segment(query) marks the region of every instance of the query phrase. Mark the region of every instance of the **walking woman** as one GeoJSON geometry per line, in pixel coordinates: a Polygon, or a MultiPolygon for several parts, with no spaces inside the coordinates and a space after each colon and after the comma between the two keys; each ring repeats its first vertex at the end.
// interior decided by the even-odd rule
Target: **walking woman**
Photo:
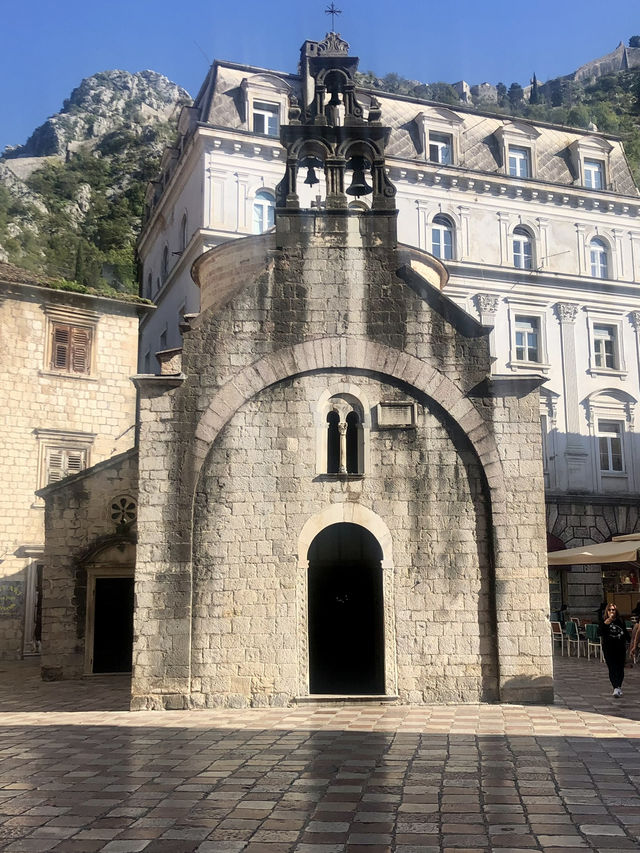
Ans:
{"type": "Polygon", "coordinates": [[[621,686],[624,679],[624,668],[626,657],[626,644],[630,642],[630,637],[623,618],[619,614],[615,604],[608,604],[604,612],[600,617],[599,628],[602,641],[602,649],[608,668],[610,681],[613,687],[613,695],[616,699],[622,696],[621,686]]]}

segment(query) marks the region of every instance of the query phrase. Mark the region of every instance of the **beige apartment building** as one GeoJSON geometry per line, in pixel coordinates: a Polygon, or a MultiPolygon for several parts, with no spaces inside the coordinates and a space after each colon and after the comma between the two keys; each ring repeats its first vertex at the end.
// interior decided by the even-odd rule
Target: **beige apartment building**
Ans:
{"type": "Polygon", "coordinates": [[[136,391],[130,379],[136,368],[139,318],[151,308],[136,298],[109,298],[61,290],[43,277],[0,262],[0,386],[3,402],[0,418],[2,433],[0,464],[0,658],[9,659],[39,652],[42,573],[41,559],[44,546],[44,501],[35,495],[36,490],[132,447],[135,437],[136,391]]]}

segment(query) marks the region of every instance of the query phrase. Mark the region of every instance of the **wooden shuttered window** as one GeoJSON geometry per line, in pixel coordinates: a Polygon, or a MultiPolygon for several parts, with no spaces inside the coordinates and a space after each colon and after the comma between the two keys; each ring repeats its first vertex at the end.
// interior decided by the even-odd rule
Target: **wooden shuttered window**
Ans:
{"type": "Polygon", "coordinates": [[[55,323],[52,330],[52,356],[51,365],[52,369],[74,373],[85,374],[90,372],[92,334],[91,328],[55,323]]]}
{"type": "Polygon", "coordinates": [[[57,482],[66,477],[77,473],[86,467],[86,449],[69,449],[57,447],[49,447],[46,452],[46,484],[57,482]]]}

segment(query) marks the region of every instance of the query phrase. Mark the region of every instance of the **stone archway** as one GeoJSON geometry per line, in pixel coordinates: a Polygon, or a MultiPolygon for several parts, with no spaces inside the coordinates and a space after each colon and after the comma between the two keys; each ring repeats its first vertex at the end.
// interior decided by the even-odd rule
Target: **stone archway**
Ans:
{"type": "MultiPolygon", "coordinates": [[[[298,565],[297,604],[299,616],[299,695],[318,693],[395,695],[397,691],[397,670],[395,636],[393,549],[391,533],[382,518],[365,506],[349,502],[333,504],[307,520],[298,537],[298,565]],[[338,611],[332,618],[342,618],[342,611],[351,611],[360,627],[368,636],[371,646],[367,672],[358,680],[350,676],[349,667],[357,658],[359,641],[358,636],[353,642],[352,655],[333,680],[329,677],[315,678],[313,670],[318,661],[310,641],[319,629],[321,642],[323,626],[314,625],[313,607],[331,600],[329,606],[338,611]],[[339,534],[334,540],[334,552],[328,541],[340,528],[355,532],[364,546],[359,557],[355,559],[341,547],[339,534]],[[335,602],[335,597],[350,593],[348,587],[359,583],[366,586],[361,595],[350,603],[335,602]],[[347,576],[341,577],[340,567],[349,563],[347,576]],[[314,594],[318,594],[318,601],[313,602],[314,594]],[[370,608],[364,615],[361,608],[370,608]]],[[[348,644],[353,634],[348,627],[342,638],[348,644]]],[[[331,642],[325,653],[331,654],[331,642]]]]}

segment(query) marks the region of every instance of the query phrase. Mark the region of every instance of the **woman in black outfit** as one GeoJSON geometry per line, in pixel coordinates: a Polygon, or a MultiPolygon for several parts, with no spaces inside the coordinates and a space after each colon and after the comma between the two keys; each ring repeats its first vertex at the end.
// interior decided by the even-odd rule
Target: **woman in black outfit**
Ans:
{"type": "Polygon", "coordinates": [[[624,666],[626,658],[626,644],[631,641],[624,621],[619,614],[615,604],[608,604],[599,621],[599,627],[604,657],[608,667],[610,681],[614,689],[612,694],[616,698],[622,696],[621,686],[624,679],[624,666]]]}

